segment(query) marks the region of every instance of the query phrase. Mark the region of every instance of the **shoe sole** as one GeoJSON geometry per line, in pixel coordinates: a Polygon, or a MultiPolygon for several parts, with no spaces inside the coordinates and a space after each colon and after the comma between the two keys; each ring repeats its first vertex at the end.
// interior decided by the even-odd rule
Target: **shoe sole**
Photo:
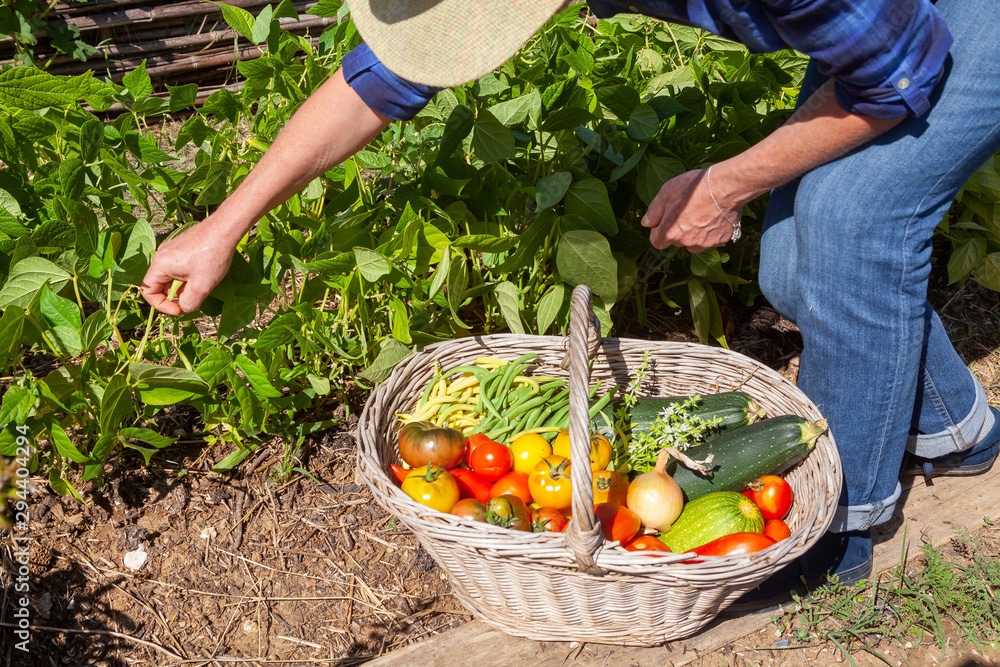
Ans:
{"type": "MultiPolygon", "coordinates": [[[[990,460],[974,465],[943,466],[939,465],[933,465],[933,472],[930,478],[939,477],[962,477],[979,475],[988,472],[992,467],[1000,454],[1000,448],[997,452],[990,460]]],[[[923,467],[912,467],[916,465],[911,459],[907,466],[901,471],[900,476],[925,476],[923,467]]]]}

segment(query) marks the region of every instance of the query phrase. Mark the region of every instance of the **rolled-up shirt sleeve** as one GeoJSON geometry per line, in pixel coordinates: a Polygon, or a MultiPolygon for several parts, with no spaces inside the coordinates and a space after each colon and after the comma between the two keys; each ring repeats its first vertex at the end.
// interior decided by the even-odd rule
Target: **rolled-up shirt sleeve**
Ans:
{"type": "Polygon", "coordinates": [[[820,72],[834,79],[838,102],[846,111],[878,118],[895,118],[908,115],[923,116],[930,108],[931,95],[940,79],[953,38],[942,17],[928,0],[833,0],[772,0],[766,3],[772,24],[787,44],[813,58],[820,72]]]}
{"type": "Polygon", "coordinates": [[[390,118],[398,120],[407,120],[412,118],[424,108],[437,92],[442,89],[411,82],[396,75],[385,66],[366,44],[362,43],[343,57],[342,70],[346,81],[365,103],[370,108],[390,118]]]}

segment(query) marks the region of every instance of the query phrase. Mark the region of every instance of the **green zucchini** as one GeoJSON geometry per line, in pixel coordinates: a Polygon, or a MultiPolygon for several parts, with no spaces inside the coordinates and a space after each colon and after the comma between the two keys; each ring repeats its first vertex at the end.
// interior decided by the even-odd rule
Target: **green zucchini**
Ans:
{"type": "MultiPolygon", "coordinates": [[[[706,421],[718,419],[718,429],[723,430],[740,427],[758,422],[765,418],[766,414],[748,393],[738,391],[699,395],[697,405],[688,412],[706,421]]],[[[650,426],[666,407],[678,405],[689,400],[691,396],[650,396],[638,398],[629,415],[631,426],[627,434],[647,432],[650,426]]],[[[614,418],[615,404],[602,409],[595,419],[599,430],[608,429],[604,434],[610,436],[614,418]]]]}
{"type": "Polygon", "coordinates": [[[826,421],[822,419],[814,422],[796,415],[780,415],[752,424],[724,431],[708,438],[704,444],[689,449],[686,454],[694,460],[703,460],[713,454],[709,474],[696,473],[673,459],[664,470],[680,485],[688,503],[711,492],[724,491],[742,492],[750,482],[765,474],[780,474],[802,460],[813,450],[818,439],[827,429],[826,421]]]}
{"type": "Polygon", "coordinates": [[[765,523],[762,513],[752,501],[742,494],[735,491],[720,491],[707,494],[685,504],[681,513],[668,531],[660,535],[659,539],[663,542],[675,553],[684,553],[731,533],[743,532],[762,533],[765,523]]]}

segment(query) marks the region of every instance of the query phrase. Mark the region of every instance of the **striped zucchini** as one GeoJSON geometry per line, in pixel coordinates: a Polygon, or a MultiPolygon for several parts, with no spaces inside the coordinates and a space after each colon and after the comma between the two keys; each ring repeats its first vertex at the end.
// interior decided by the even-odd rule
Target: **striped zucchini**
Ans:
{"type": "Polygon", "coordinates": [[[765,474],[780,474],[805,458],[814,448],[818,439],[827,429],[826,421],[822,419],[814,422],[796,415],[781,415],[748,425],[724,431],[707,439],[703,445],[690,449],[687,453],[691,458],[703,460],[710,454],[714,455],[711,465],[712,471],[707,476],[695,472],[672,460],[665,470],[678,484],[684,492],[686,502],[716,491],[741,491],[752,481],[765,474]]]}

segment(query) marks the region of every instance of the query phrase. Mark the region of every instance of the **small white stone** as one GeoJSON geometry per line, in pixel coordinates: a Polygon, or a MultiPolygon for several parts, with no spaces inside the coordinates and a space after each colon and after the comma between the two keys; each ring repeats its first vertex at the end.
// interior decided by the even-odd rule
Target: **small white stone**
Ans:
{"type": "Polygon", "coordinates": [[[209,526],[201,531],[199,537],[202,539],[214,539],[218,536],[217,530],[213,527],[209,526]]]}
{"type": "Polygon", "coordinates": [[[126,553],[123,558],[123,564],[132,571],[137,571],[141,569],[146,562],[148,557],[143,546],[141,546],[135,550],[126,553]]]}

